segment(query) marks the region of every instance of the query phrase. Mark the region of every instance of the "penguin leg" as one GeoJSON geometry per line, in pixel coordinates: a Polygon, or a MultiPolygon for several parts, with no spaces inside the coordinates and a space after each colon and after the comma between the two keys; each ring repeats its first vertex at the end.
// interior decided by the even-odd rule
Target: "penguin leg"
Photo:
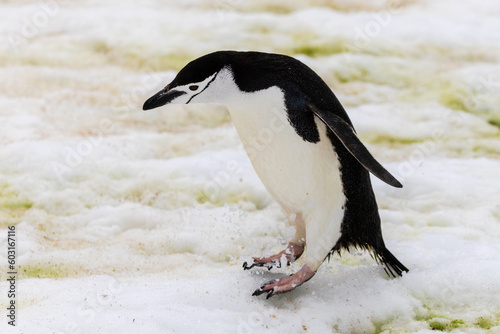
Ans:
{"type": "Polygon", "coordinates": [[[283,256],[285,256],[288,265],[293,262],[297,259],[303,254],[305,246],[294,242],[289,242],[287,248],[280,252],[276,254],[272,255],[268,257],[253,257],[253,263],[249,266],[246,261],[243,264],[243,268],[246,270],[253,268],[254,266],[259,267],[266,267],[270,270],[274,266],[281,267],[281,261],[283,256]]]}
{"type": "MultiPolygon", "coordinates": [[[[340,223],[330,223],[332,219],[328,219],[318,223],[318,219],[314,219],[311,223],[306,226],[307,259],[305,265],[297,272],[292,275],[271,281],[263,285],[253,293],[254,297],[267,292],[267,299],[277,294],[293,290],[313,277],[320,266],[340,237],[340,223]]],[[[336,217],[329,216],[334,219],[332,221],[337,221],[336,217]]]]}
{"type": "Polygon", "coordinates": [[[253,257],[253,263],[249,265],[246,261],[242,264],[245,271],[254,267],[266,267],[270,270],[274,266],[281,267],[281,261],[283,256],[285,256],[288,265],[295,261],[303,254],[305,246],[305,224],[301,214],[289,214],[289,224],[295,227],[296,231],[293,239],[289,242],[287,247],[282,251],[268,257],[253,257]]]}

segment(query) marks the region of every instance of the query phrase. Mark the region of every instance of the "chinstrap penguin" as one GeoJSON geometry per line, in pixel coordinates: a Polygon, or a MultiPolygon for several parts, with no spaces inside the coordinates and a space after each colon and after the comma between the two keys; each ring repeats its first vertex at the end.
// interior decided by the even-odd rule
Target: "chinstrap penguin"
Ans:
{"type": "Polygon", "coordinates": [[[289,222],[297,230],[286,249],[279,253],[268,257],[254,257],[252,264],[243,263],[244,270],[257,266],[270,268],[279,264],[284,255],[289,264],[299,258],[307,246],[306,261],[302,268],[294,274],[265,284],[255,291],[253,295],[267,294],[267,298],[279,293],[287,292],[312,278],[324,260],[334,252],[339,252],[343,249],[359,248],[369,251],[392,277],[409,270],[393,256],[384,244],[378,210],[370,179],[369,172],[390,185],[398,188],[403,187],[388,171],[378,163],[360,141],[346,112],[332,91],[316,73],[297,59],[284,55],[255,52],[219,51],[201,57],[187,64],[167,86],[144,103],[143,109],[148,110],[172,103],[218,103],[226,105],[245,149],[256,172],[271,195],[281,207],[289,222]],[[272,141],[256,150],[252,143],[264,129],[272,132],[272,141]]]}

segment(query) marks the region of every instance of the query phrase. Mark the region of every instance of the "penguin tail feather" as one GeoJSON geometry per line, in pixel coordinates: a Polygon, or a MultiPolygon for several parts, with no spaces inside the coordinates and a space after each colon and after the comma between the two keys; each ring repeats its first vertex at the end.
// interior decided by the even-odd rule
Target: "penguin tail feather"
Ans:
{"type": "Polygon", "coordinates": [[[381,250],[377,250],[374,255],[377,262],[383,265],[385,271],[388,275],[393,277],[402,276],[402,271],[406,272],[410,271],[385,247],[381,250]]]}

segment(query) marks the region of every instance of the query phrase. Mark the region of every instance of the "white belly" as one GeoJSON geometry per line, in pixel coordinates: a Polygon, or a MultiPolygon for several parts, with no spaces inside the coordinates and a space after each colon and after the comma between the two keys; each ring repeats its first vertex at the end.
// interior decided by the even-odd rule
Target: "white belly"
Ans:
{"type": "Polygon", "coordinates": [[[241,99],[236,103],[229,105],[231,117],[254,168],[266,188],[287,214],[302,214],[306,222],[321,220],[325,223],[334,224],[331,228],[339,235],[340,225],[343,215],[343,206],[345,202],[339,169],[339,163],[330,141],[326,135],[326,127],[319,119],[315,118],[320,135],[320,141],[316,143],[306,142],[297,134],[289,122],[283,101],[281,89],[273,87],[256,93],[242,93],[241,99]]]}

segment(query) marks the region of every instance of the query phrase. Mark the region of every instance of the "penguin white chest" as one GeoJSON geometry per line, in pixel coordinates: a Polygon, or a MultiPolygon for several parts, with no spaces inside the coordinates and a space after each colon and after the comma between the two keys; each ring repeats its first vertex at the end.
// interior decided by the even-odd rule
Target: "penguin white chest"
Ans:
{"type": "Polygon", "coordinates": [[[302,213],[307,219],[320,214],[324,220],[336,219],[340,222],[343,216],[343,206],[345,202],[338,158],[330,141],[326,134],[326,127],[319,119],[315,118],[320,136],[320,141],[316,143],[307,142],[297,133],[289,121],[284,100],[284,93],[277,87],[272,87],[262,91],[251,93],[240,92],[238,101],[229,105],[230,114],[246,151],[249,156],[253,166],[266,188],[277,202],[290,214],[295,213],[302,213]]]}

